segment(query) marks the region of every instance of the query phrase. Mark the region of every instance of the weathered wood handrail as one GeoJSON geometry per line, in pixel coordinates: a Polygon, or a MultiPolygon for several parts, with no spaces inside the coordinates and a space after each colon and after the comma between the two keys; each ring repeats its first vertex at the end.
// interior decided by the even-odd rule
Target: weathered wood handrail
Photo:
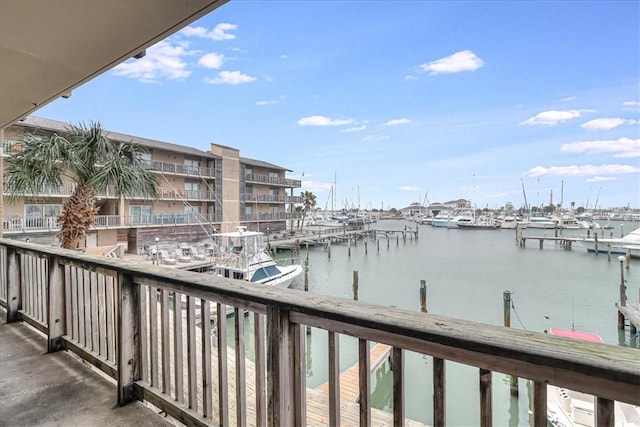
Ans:
{"type": "MultiPolygon", "coordinates": [[[[229,386],[234,384],[236,400],[236,420],[245,420],[247,411],[243,340],[238,322],[234,341],[236,382],[231,384],[227,379],[226,306],[234,307],[237,319],[245,310],[253,313],[256,339],[256,425],[306,425],[305,338],[304,330],[309,326],[329,331],[331,347],[338,353],[336,336],[343,334],[358,338],[360,359],[367,360],[369,340],[391,345],[394,377],[394,424],[401,425],[404,419],[403,378],[403,357],[407,350],[434,357],[434,425],[444,425],[444,361],[454,361],[479,368],[481,392],[480,403],[482,425],[491,424],[491,392],[490,373],[495,371],[529,379],[534,382],[534,418],[536,425],[546,425],[546,385],[550,384],[597,395],[598,425],[607,425],[613,415],[613,400],[639,405],[640,366],[636,349],[564,339],[548,335],[363,303],[332,297],[259,286],[231,279],[116,260],[18,241],[0,239],[0,270],[4,275],[0,280],[6,288],[6,299],[0,301],[8,310],[8,321],[24,319],[36,324],[35,317],[23,310],[23,290],[44,280],[48,291],[36,293],[35,302],[47,307],[48,319],[39,326],[49,334],[49,351],[62,347],[74,351],[118,380],[118,402],[122,404],[134,398],[145,399],[191,426],[211,422],[214,416],[221,425],[229,425],[229,386]],[[100,304],[115,310],[115,330],[97,333],[115,333],[117,354],[113,362],[95,350],[95,327],[87,316],[100,304]],[[216,303],[217,407],[212,406],[213,400],[210,322],[204,321],[196,334],[196,299],[200,304],[200,319],[209,319],[209,301],[216,303]],[[24,268],[28,256],[46,260],[47,269],[32,276],[24,268]],[[177,385],[183,376],[182,326],[186,327],[186,391],[177,385]],[[177,316],[182,296],[186,298],[186,325],[177,316]],[[109,288],[99,277],[113,278],[115,294],[109,299],[109,288]],[[261,349],[262,337],[262,317],[266,315],[266,347],[261,349]],[[77,313],[68,306],[76,299],[77,313]],[[74,341],[69,338],[70,333],[82,337],[74,341]],[[171,375],[170,363],[174,364],[175,374],[171,375]],[[261,364],[266,358],[266,372],[261,364]]],[[[371,425],[368,379],[361,382],[360,419],[361,425],[371,425]]],[[[329,418],[335,424],[339,423],[340,413],[334,390],[329,418]]],[[[107,312],[103,318],[109,329],[107,312]]]]}

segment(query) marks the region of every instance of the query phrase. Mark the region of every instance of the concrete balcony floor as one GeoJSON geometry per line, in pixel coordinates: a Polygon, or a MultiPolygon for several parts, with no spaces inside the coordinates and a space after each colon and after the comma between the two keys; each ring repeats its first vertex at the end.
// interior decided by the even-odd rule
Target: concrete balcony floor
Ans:
{"type": "Polygon", "coordinates": [[[65,351],[48,354],[46,350],[46,340],[41,334],[22,322],[6,324],[6,311],[0,308],[0,426],[130,426],[172,426],[167,420],[138,401],[123,407],[117,406],[116,385],[65,351]]]}

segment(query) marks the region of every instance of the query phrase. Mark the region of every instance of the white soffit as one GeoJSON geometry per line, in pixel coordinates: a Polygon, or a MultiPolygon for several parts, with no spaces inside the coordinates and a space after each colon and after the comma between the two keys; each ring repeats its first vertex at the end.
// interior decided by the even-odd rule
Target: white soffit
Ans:
{"type": "Polygon", "coordinates": [[[221,6],[229,0],[124,0],[120,1],[84,0],[0,0],[0,129],[4,128],[93,78],[121,63],[221,6]]]}

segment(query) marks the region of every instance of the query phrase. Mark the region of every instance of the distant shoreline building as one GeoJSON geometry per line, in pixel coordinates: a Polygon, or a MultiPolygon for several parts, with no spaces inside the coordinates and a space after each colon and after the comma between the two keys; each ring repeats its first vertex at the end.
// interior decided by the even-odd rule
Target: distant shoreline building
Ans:
{"type": "MultiPolygon", "coordinates": [[[[208,240],[208,235],[216,231],[233,231],[239,225],[251,230],[273,233],[286,231],[301,214],[295,212],[294,205],[301,203],[301,196],[294,196],[294,190],[301,187],[301,181],[286,178],[286,174],[292,170],[263,161],[241,157],[239,149],[211,143],[210,151],[204,151],[187,146],[148,139],[105,130],[108,137],[115,141],[132,141],[147,149],[144,158],[150,168],[158,177],[158,200],[149,200],[120,197],[113,188],[97,196],[99,209],[94,226],[85,238],[84,246],[88,248],[120,245],[125,252],[140,253],[143,247],[154,243],[158,236],[164,245],[183,242],[197,243],[208,240]]],[[[58,230],[57,219],[63,203],[72,193],[75,183],[69,181],[57,188],[43,188],[40,194],[9,199],[7,192],[3,188],[2,207],[2,232],[4,237],[26,239],[46,243],[53,243],[58,230]]],[[[21,150],[23,135],[27,133],[45,136],[55,133],[64,134],[69,127],[67,123],[36,117],[29,117],[3,129],[2,156],[8,157],[21,150]]]]}

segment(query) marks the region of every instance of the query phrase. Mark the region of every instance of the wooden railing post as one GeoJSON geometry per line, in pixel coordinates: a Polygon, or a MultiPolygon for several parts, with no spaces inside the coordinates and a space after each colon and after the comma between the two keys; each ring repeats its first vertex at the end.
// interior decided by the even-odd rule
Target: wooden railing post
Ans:
{"type": "Polygon", "coordinates": [[[6,278],[7,288],[7,323],[15,322],[19,320],[19,312],[22,308],[21,289],[22,289],[21,262],[20,256],[17,250],[14,248],[7,246],[6,248],[7,260],[7,274],[6,278]]]}
{"type": "Polygon", "coordinates": [[[445,380],[446,374],[446,369],[445,360],[434,357],[433,360],[433,423],[434,427],[442,427],[446,425],[446,384],[445,380]]]}
{"type": "Polygon", "coordinates": [[[493,425],[492,420],[492,371],[483,369],[479,369],[480,402],[480,425],[484,427],[489,427],[493,425]]]}
{"type": "MultiPolygon", "coordinates": [[[[118,293],[116,301],[118,338],[117,367],[118,405],[124,405],[135,399],[133,383],[140,379],[140,365],[141,345],[139,337],[141,323],[140,314],[139,288],[133,281],[131,276],[123,273],[118,273],[117,277],[118,283],[118,293]]],[[[151,295],[152,304],[156,304],[157,299],[156,295],[151,295]]]]}
{"type": "Polygon", "coordinates": [[[298,324],[290,324],[290,331],[293,342],[293,385],[294,383],[293,397],[295,401],[293,410],[294,426],[303,427],[307,426],[306,418],[306,356],[305,352],[306,346],[306,326],[298,324]]]}
{"type": "Polygon", "coordinates": [[[360,424],[361,427],[371,427],[371,380],[370,351],[369,342],[364,339],[359,339],[359,402],[360,424]]]}
{"type": "Polygon", "coordinates": [[[391,363],[393,374],[393,423],[394,427],[402,427],[405,425],[404,390],[404,352],[402,348],[394,347],[392,349],[391,363]]]}
{"type": "Polygon", "coordinates": [[[533,389],[533,417],[534,415],[533,426],[536,427],[545,427],[548,425],[547,410],[547,384],[543,382],[539,382],[535,381],[533,389]]]}
{"type": "Polygon", "coordinates": [[[614,401],[598,397],[596,400],[596,426],[599,427],[611,426],[614,425],[614,401]]]}
{"type": "Polygon", "coordinates": [[[288,312],[270,305],[267,310],[267,390],[268,402],[267,406],[268,426],[275,427],[294,425],[293,409],[294,401],[292,394],[294,387],[290,368],[291,362],[289,351],[292,346],[290,342],[288,312]]]}
{"type": "Polygon", "coordinates": [[[66,301],[63,270],[64,268],[59,262],[58,256],[49,256],[48,261],[48,320],[48,352],[54,352],[62,349],[63,345],[62,336],[66,334],[66,301]]]}

